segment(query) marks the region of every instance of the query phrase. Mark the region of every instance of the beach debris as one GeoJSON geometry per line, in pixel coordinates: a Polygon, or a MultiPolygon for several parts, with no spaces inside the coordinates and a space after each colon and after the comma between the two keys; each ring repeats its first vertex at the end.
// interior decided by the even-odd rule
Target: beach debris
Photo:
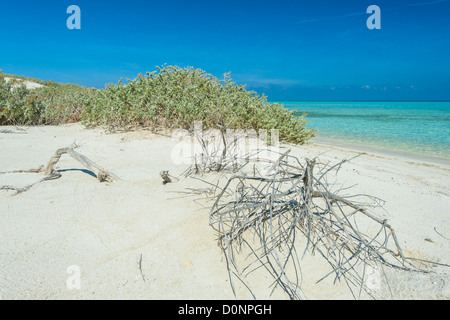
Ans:
{"type": "Polygon", "coordinates": [[[171,183],[172,181],[170,177],[169,176],[169,171],[162,171],[161,170],[160,175],[164,181],[163,182],[164,184],[171,183]]]}
{"type": "MultiPolygon", "coordinates": [[[[53,173],[43,178],[36,182],[26,186],[22,187],[17,187],[5,185],[0,187],[0,190],[13,190],[17,192],[13,195],[16,195],[27,191],[35,185],[45,181],[55,180],[60,178],[62,176],[61,175],[57,173],[53,173]]],[[[32,172],[35,173],[37,172],[32,172]]]]}
{"type": "Polygon", "coordinates": [[[0,174],[19,173],[39,173],[43,171],[44,167],[42,164],[39,168],[34,169],[22,170],[4,171],[0,171],[0,174]]]}
{"type": "Polygon", "coordinates": [[[440,233],[437,231],[436,227],[434,227],[434,231],[443,238],[449,241],[450,241],[450,239],[444,236],[440,233]]]}
{"type": "Polygon", "coordinates": [[[324,174],[330,167],[322,167],[315,171],[316,166],[320,163],[318,159],[306,160],[306,164],[299,166],[299,159],[284,153],[277,162],[277,170],[271,177],[249,174],[240,174],[231,176],[218,194],[210,213],[210,223],[217,234],[220,247],[225,255],[230,273],[251,288],[246,279],[249,274],[261,267],[265,268],[274,279],[274,288],[280,286],[292,300],[302,298],[301,283],[300,252],[296,245],[296,239],[300,234],[306,238],[303,255],[309,252],[321,254],[331,267],[331,271],[318,281],[321,281],[334,273],[335,281],[342,280],[346,282],[354,297],[358,298],[361,290],[371,294],[363,273],[364,267],[381,264],[405,270],[416,269],[405,258],[393,228],[385,221],[368,210],[369,206],[376,206],[380,203],[375,197],[365,196],[372,202],[367,205],[351,201],[352,196],[341,196],[329,190],[324,174]],[[373,234],[367,233],[367,229],[360,230],[359,225],[370,224],[373,230],[378,230],[373,234]],[[239,254],[245,252],[245,259],[237,258],[239,254]]]}
{"type": "Polygon", "coordinates": [[[5,171],[1,171],[0,174],[21,173],[44,173],[45,177],[34,183],[23,187],[17,187],[6,185],[0,186],[0,190],[12,190],[16,191],[15,195],[25,192],[34,186],[42,182],[59,179],[61,176],[60,171],[54,169],[54,167],[63,154],[67,154],[80,163],[94,174],[100,182],[111,182],[119,180],[121,179],[114,174],[102,168],[86,157],[72,148],[63,148],[57,150],[45,167],[43,165],[36,169],[21,170],[5,171]]]}
{"type": "Polygon", "coordinates": [[[430,272],[415,266],[412,262],[417,259],[405,256],[392,226],[384,219],[374,213],[374,208],[382,208],[383,201],[373,196],[361,194],[342,194],[347,188],[336,189],[335,183],[329,183],[328,175],[332,172],[337,173],[343,164],[353,159],[345,159],[333,165],[321,162],[319,158],[300,160],[286,151],[275,160],[259,158],[250,169],[249,162],[239,162],[237,158],[214,149],[215,157],[204,148],[201,162],[195,162],[186,172],[189,177],[213,171],[221,171],[220,179],[227,178],[225,183],[207,182],[215,187],[206,192],[190,188],[184,193],[203,197],[204,203],[210,203],[210,225],[215,230],[220,248],[224,254],[232,290],[236,295],[234,281],[239,280],[256,299],[251,287],[251,274],[258,270],[264,270],[273,277],[272,292],[279,286],[292,300],[305,298],[302,288],[301,258],[308,253],[319,253],[331,268],[318,282],[334,275],[334,281],[344,281],[355,299],[360,298],[363,291],[373,298],[376,294],[366,276],[366,268],[382,270],[382,265],[405,271],[430,272]],[[268,170],[260,170],[255,167],[266,163],[268,170]]]}
{"type": "Polygon", "coordinates": [[[138,263],[140,272],[140,273],[143,280],[145,283],[145,278],[142,271],[142,262],[143,258],[141,253],[138,263]]]}
{"type": "Polygon", "coordinates": [[[120,180],[120,178],[114,174],[106,170],[99,166],[89,159],[80,153],[69,147],[70,148],[64,148],[58,149],[49,161],[44,171],[45,175],[49,175],[54,172],[54,167],[59,160],[63,154],[68,154],[74,159],[81,163],[83,166],[92,171],[100,182],[112,182],[116,180],[120,180]]]}

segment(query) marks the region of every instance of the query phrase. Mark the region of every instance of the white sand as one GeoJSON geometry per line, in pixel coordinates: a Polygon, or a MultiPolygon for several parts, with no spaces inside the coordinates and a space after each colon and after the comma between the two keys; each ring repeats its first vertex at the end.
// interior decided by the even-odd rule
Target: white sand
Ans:
{"type": "MultiPolygon", "coordinates": [[[[16,87],[23,83],[27,89],[34,89],[38,88],[43,87],[43,85],[30,81],[26,80],[24,81],[20,79],[18,79],[18,83],[15,85],[16,87]]],[[[6,82],[10,81],[10,78],[6,77],[5,76],[5,80],[6,82]]]]}
{"type": "MultiPolygon", "coordinates": [[[[236,281],[236,297],[230,288],[226,265],[212,229],[208,224],[208,211],[188,198],[181,198],[177,192],[193,186],[203,186],[199,181],[184,179],[176,183],[163,185],[159,172],[166,169],[175,176],[185,171],[186,165],[174,165],[171,160],[171,152],[175,142],[168,138],[145,132],[106,134],[99,129],[85,129],[79,124],[54,127],[31,127],[23,131],[11,126],[0,127],[0,171],[36,168],[46,163],[58,148],[70,146],[75,140],[81,145],[77,150],[105,168],[121,177],[123,181],[112,183],[99,183],[95,178],[83,171],[81,165],[69,157],[63,156],[57,166],[63,171],[60,179],[41,183],[24,193],[14,196],[12,191],[0,191],[0,298],[10,299],[252,299],[247,290],[236,281]],[[74,274],[67,272],[70,265],[80,269],[80,289],[68,289],[67,282],[74,274]],[[141,268],[144,280],[139,269],[139,260],[142,255],[141,268]]],[[[338,181],[346,186],[356,185],[351,189],[356,193],[365,193],[384,199],[386,212],[376,211],[380,215],[390,220],[407,255],[450,264],[450,225],[448,216],[450,205],[450,165],[425,163],[377,154],[365,154],[347,164],[339,171],[338,181]]],[[[435,267],[429,275],[390,270],[386,270],[391,289],[380,287],[378,297],[388,299],[450,299],[449,268],[435,267]]],[[[314,256],[308,255],[302,260],[303,292],[309,299],[352,299],[351,294],[344,283],[333,284],[331,279],[315,284],[330,269],[318,254],[314,256]]],[[[320,155],[320,160],[334,163],[352,156],[356,152],[328,146],[310,145],[293,148],[292,153],[302,158],[320,155]]],[[[259,299],[287,299],[286,295],[277,288],[270,297],[270,280],[261,269],[253,288],[259,299]]],[[[42,174],[2,174],[0,178],[0,185],[23,186],[38,180],[42,174]]]]}

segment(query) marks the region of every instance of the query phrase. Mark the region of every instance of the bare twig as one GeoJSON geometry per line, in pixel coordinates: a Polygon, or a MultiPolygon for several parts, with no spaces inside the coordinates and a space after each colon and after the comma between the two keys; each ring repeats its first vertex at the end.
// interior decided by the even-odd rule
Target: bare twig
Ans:
{"type": "Polygon", "coordinates": [[[142,258],[143,260],[142,255],[141,253],[140,258],[138,264],[139,264],[139,268],[141,276],[144,282],[145,282],[145,278],[142,271],[142,258]]]}

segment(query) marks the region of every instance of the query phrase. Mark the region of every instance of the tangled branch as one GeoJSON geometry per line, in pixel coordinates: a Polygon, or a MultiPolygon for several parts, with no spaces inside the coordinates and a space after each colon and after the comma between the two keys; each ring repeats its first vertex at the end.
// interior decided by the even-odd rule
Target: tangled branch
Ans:
{"type": "Polygon", "coordinates": [[[273,290],[279,286],[292,299],[301,299],[303,295],[301,289],[301,256],[307,252],[318,253],[331,265],[331,271],[318,281],[334,275],[334,281],[344,280],[355,298],[364,290],[371,296],[371,291],[366,284],[364,271],[368,266],[373,267],[378,264],[405,270],[418,270],[404,255],[394,230],[389,224],[371,211],[370,207],[379,206],[379,199],[365,195],[372,203],[358,203],[350,199],[355,196],[342,196],[330,191],[326,177],[330,171],[339,169],[345,160],[333,166],[319,164],[318,159],[308,160],[302,165],[298,158],[289,155],[289,151],[279,155],[278,161],[268,161],[271,167],[269,176],[262,174],[258,171],[234,174],[227,181],[213,196],[215,200],[210,212],[210,224],[217,233],[219,246],[225,255],[230,279],[234,290],[233,279],[237,279],[243,283],[254,297],[250,284],[247,280],[248,275],[262,267],[273,277],[273,290]],[[301,254],[298,250],[298,236],[303,236],[306,241],[306,246],[301,254]],[[360,225],[366,226],[363,231],[360,225]]]}

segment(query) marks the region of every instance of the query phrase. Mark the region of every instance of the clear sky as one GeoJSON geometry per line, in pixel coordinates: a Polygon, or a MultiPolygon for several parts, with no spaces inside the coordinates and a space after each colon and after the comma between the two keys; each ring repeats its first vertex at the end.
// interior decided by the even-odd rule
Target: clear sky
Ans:
{"type": "Polygon", "coordinates": [[[61,0],[55,1],[5,0],[0,2],[0,67],[4,72],[60,82],[70,82],[103,88],[106,83],[115,83],[121,78],[133,78],[165,63],[200,68],[218,77],[229,70],[234,81],[269,96],[269,100],[450,100],[450,0],[352,0],[346,1],[304,0],[209,0],[107,1],[61,0]],[[81,30],[69,30],[65,24],[70,15],[66,12],[68,5],[78,5],[81,10],[81,30]],[[378,5],[381,10],[381,30],[369,30],[365,23],[370,16],[366,11],[370,5],[378,5]]]}

